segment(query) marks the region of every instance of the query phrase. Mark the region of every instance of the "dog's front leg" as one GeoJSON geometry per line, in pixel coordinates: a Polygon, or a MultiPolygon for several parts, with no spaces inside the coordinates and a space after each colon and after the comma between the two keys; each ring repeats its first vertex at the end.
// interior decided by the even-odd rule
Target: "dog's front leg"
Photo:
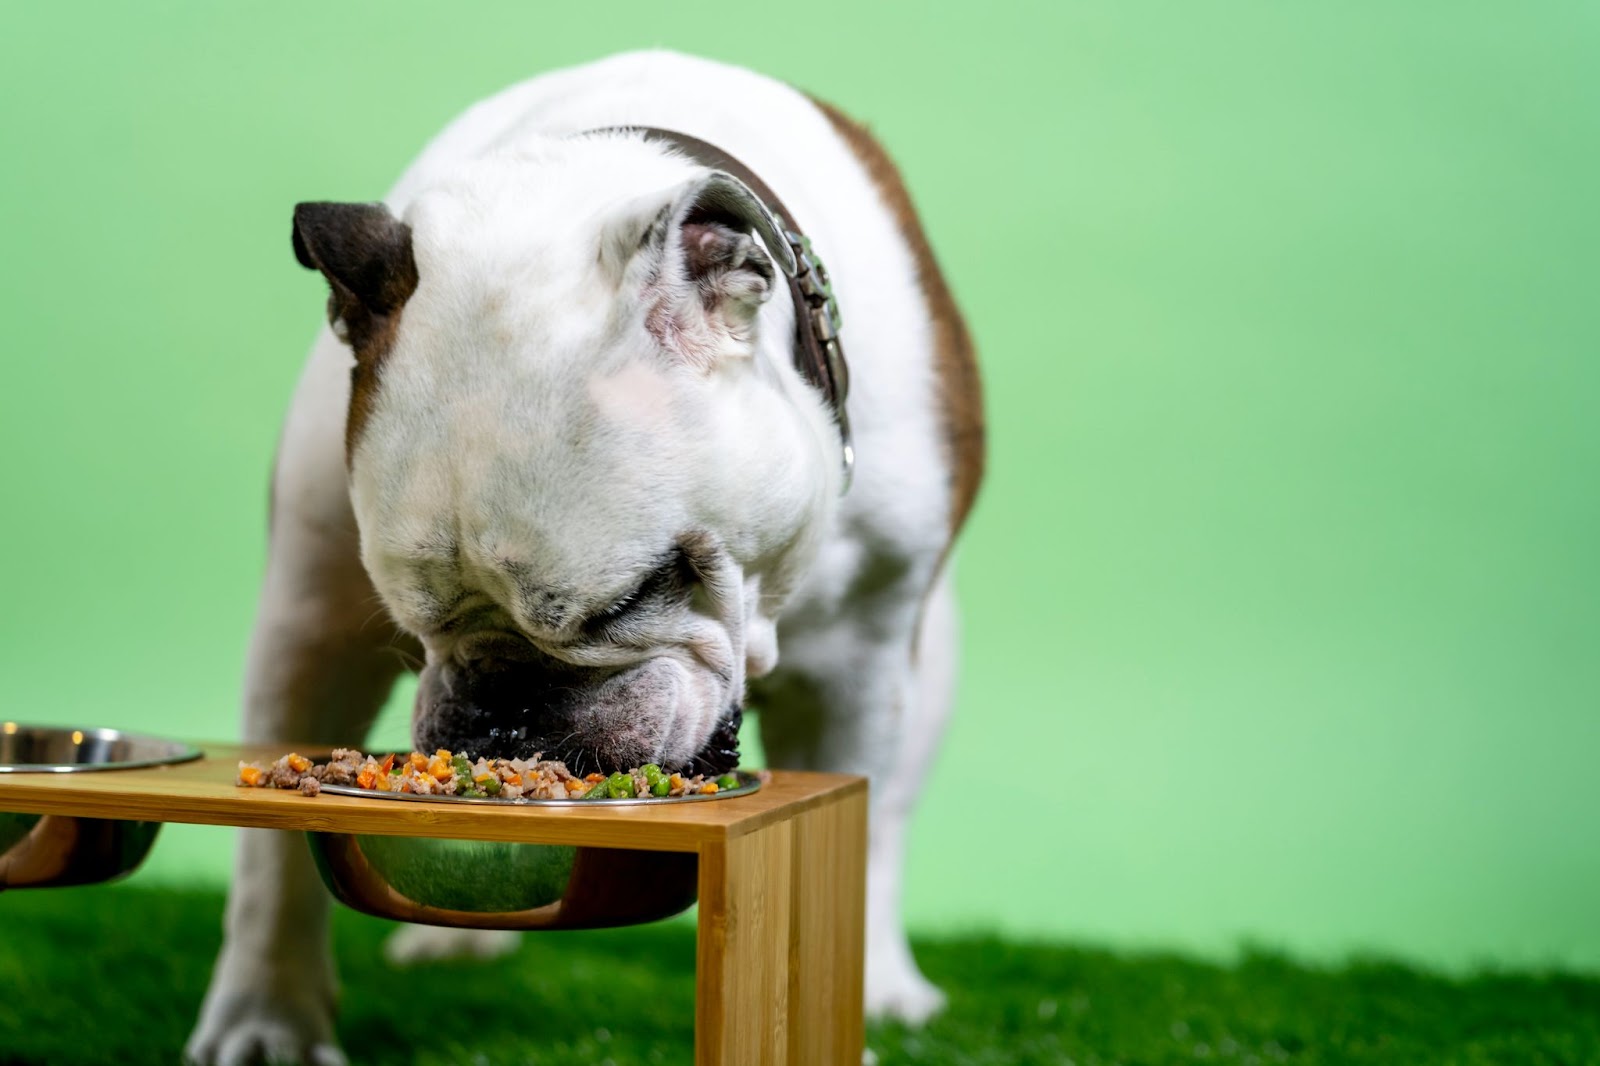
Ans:
{"type": "Polygon", "coordinates": [[[920,1024],[943,1008],[945,996],[922,976],[910,951],[901,914],[902,871],[909,820],[941,738],[952,703],[957,649],[956,620],[948,573],[939,579],[925,604],[915,600],[886,604],[822,630],[783,635],[779,670],[768,684],[758,686],[762,740],[770,763],[776,767],[860,773],[870,778],[865,1005],[868,1014],[920,1024]]]}
{"type": "MultiPolygon", "coordinates": [[[[388,620],[360,563],[354,522],[346,495],[337,404],[342,403],[338,360],[326,360],[332,380],[318,381],[316,363],[302,388],[302,401],[312,388],[313,403],[299,403],[287,429],[276,482],[268,566],[249,653],[245,687],[243,734],[248,741],[358,745],[413,647],[388,620]],[[321,419],[308,419],[306,407],[321,404],[336,408],[321,419]]],[[[186,1055],[204,1066],[237,1066],[264,1061],[326,1064],[343,1062],[334,1034],[335,979],[327,941],[329,900],[300,833],[245,829],[239,834],[222,949],[186,1055]]]]}
{"type": "Polygon", "coordinates": [[[218,958],[198,1022],[186,1048],[186,1059],[201,1066],[242,1066],[259,1062],[314,1063],[323,1066],[341,1066],[346,1060],[338,1048],[333,1025],[336,991],[334,972],[326,944],[328,904],[325,890],[311,867],[304,842],[295,834],[269,830],[241,829],[235,862],[235,884],[229,896],[224,947],[218,958]]]}
{"type": "MultiPolygon", "coordinates": [[[[327,942],[329,895],[316,874],[302,834],[267,830],[242,830],[239,837],[225,925],[225,939],[188,1053],[193,1062],[226,1066],[263,1061],[342,1063],[333,1032],[335,980],[327,942]]],[[[249,741],[318,742],[330,745],[359,743],[400,668],[392,630],[373,601],[371,588],[331,573],[299,553],[328,550],[303,531],[284,545],[275,529],[273,556],[252,644],[246,685],[245,736],[249,741]]]]}

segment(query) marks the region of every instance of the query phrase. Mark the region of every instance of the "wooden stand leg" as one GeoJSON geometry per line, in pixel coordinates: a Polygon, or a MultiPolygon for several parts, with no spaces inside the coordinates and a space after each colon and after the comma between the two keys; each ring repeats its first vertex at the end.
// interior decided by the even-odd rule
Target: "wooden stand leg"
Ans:
{"type": "Polygon", "coordinates": [[[704,846],[700,854],[697,965],[696,1066],[859,1066],[864,1044],[863,1003],[866,825],[866,794],[861,789],[785,820],[729,840],[704,846]]]}
{"type": "Polygon", "coordinates": [[[816,1064],[860,1066],[864,1044],[863,1004],[866,899],[867,793],[863,789],[803,813],[791,822],[794,835],[793,892],[789,981],[790,1013],[788,1066],[816,1064]]]}

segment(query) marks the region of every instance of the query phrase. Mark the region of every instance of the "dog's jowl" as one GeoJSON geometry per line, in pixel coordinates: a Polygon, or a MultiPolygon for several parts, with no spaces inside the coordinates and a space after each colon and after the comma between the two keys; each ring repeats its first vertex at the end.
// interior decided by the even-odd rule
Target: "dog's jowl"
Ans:
{"type": "MultiPolygon", "coordinates": [[[[982,475],[983,430],[972,346],[891,162],[862,127],[794,88],[740,69],[668,53],[639,53],[539,77],[474,106],[433,141],[381,203],[301,203],[290,225],[294,257],[327,279],[327,327],[314,345],[287,416],[273,481],[270,552],[245,678],[245,738],[358,744],[408,657],[422,663],[413,722],[415,744],[514,757],[541,751],[587,770],[642,763],[719,772],[735,763],[741,707],[755,705],[770,765],[858,772],[871,778],[866,1008],[920,1022],[943,1002],[917,970],[904,939],[898,902],[906,826],[950,707],[957,642],[949,553],[982,475]]],[[[302,842],[277,832],[241,832],[225,942],[188,1051],[196,1062],[341,1061],[333,1033],[335,979],[326,941],[328,900],[302,842]]],[[[395,959],[506,949],[508,934],[402,930],[390,947],[395,959]]]]}

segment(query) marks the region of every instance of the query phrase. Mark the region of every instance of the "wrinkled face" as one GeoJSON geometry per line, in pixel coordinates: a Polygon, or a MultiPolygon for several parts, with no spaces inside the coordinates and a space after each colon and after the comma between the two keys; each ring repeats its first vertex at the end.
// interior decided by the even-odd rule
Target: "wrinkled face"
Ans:
{"type": "Polygon", "coordinates": [[[414,721],[414,743],[486,755],[563,757],[580,772],[641,764],[720,771],[732,766],[746,678],[769,670],[776,659],[774,616],[810,560],[836,494],[836,444],[821,403],[786,370],[785,318],[770,300],[775,270],[759,239],[760,213],[741,186],[634,140],[557,141],[547,156],[485,159],[424,190],[397,221],[378,206],[302,205],[296,216],[296,253],[330,278],[330,315],[356,354],[348,440],[351,489],[365,564],[389,612],[427,648],[414,721]]]}

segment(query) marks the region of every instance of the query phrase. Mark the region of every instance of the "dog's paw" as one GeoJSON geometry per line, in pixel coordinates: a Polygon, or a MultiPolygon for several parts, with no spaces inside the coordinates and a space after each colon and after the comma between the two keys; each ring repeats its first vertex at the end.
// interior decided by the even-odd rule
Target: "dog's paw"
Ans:
{"type": "Polygon", "coordinates": [[[923,977],[908,954],[903,957],[891,958],[876,966],[869,960],[865,977],[865,1010],[868,1017],[877,1020],[892,1020],[919,1027],[945,1008],[946,996],[923,977]]]}
{"type": "Polygon", "coordinates": [[[195,1030],[184,1050],[185,1061],[196,1066],[259,1066],[285,1064],[292,1066],[347,1066],[347,1060],[335,1041],[331,998],[320,990],[285,987],[281,982],[275,990],[261,984],[221,984],[214,986],[208,994],[195,1030]]]}
{"type": "Polygon", "coordinates": [[[455,959],[490,959],[510,954],[516,950],[519,942],[518,933],[511,931],[462,929],[408,924],[393,933],[384,944],[384,953],[389,962],[398,966],[407,966],[436,961],[455,959]]]}

